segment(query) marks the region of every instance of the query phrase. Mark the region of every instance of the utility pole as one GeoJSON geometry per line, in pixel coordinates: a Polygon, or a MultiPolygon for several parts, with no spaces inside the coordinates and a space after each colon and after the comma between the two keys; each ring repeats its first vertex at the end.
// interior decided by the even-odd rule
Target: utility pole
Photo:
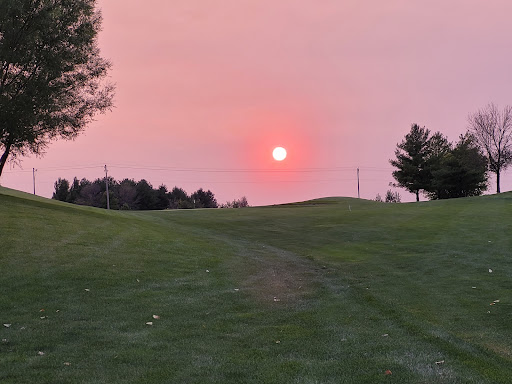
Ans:
{"type": "Polygon", "coordinates": [[[109,201],[109,197],[108,180],[108,172],[106,164],[104,168],[105,172],[106,176],[105,175],[106,190],[107,208],[108,211],[110,208],[109,201]]]}
{"type": "Polygon", "coordinates": [[[35,180],[35,172],[37,171],[34,167],[33,170],[33,194],[36,195],[35,180]]]}
{"type": "Polygon", "coordinates": [[[358,194],[358,198],[360,198],[360,190],[359,175],[359,168],[357,168],[357,182],[358,194]]]}

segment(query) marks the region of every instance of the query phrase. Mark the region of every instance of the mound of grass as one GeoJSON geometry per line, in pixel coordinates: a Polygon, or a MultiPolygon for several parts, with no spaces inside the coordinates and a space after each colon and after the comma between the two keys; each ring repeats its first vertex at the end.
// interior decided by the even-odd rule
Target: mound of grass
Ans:
{"type": "Polygon", "coordinates": [[[149,212],[118,212],[70,205],[0,188],[0,340],[0,383],[372,383],[509,383],[512,371],[511,298],[512,265],[511,194],[413,204],[386,204],[347,198],[331,198],[281,206],[240,209],[149,212]]]}

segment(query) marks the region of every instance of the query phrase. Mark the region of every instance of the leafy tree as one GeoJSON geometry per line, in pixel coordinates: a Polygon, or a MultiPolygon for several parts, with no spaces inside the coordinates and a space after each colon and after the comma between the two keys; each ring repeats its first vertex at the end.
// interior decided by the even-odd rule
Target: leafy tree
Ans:
{"type": "Polygon", "coordinates": [[[397,182],[397,186],[401,187],[416,195],[416,201],[419,201],[419,193],[427,187],[429,178],[428,176],[427,163],[430,143],[429,140],[430,131],[424,127],[423,128],[416,124],[413,124],[410,131],[402,142],[398,144],[395,152],[396,160],[390,160],[391,165],[398,168],[392,175],[397,182]]]}
{"type": "Polygon", "coordinates": [[[460,137],[459,141],[452,150],[444,155],[438,165],[437,169],[432,171],[432,178],[430,191],[425,192],[430,199],[440,199],[464,197],[481,195],[487,188],[487,159],[478,146],[475,139],[472,135],[467,133],[466,135],[460,137]]]}
{"type": "Polygon", "coordinates": [[[53,194],[52,199],[58,200],[61,201],[68,201],[69,195],[69,190],[70,188],[68,179],[64,179],[58,178],[54,185],[55,190],[53,194]]]}
{"type": "Polygon", "coordinates": [[[137,183],[132,179],[123,179],[119,184],[117,192],[118,196],[119,202],[121,209],[128,210],[135,209],[136,205],[135,204],[137,193],[136,187],[137,183]]]}
{"type": "Polygon", "coordinates": [[[170,208],[175,209],[189,209],[194,208],[193,204],[190,198],[186,192],[181,188],[175,186],[172,191],[168,193],[169,203],[170,208]]]}
{"type": "Polygon", "coordinates": [[[218,205],[213,193],[209,190],[205,192],[201,187],[200,189],[193,193],[191,196],[195,208],[216,208],[219,206],[218,205]]]}
{"type": "Polygon", "coordinates": [[[155,209],[156,203],[156,197],[153,188],[150,183],[148,183],[144,178],[137,183],[136,188],[136,199],[135,204],[137,209],[144,210],[151,210],[155,209]]]}
{"type": "Polygon", "coordinates": [[[91,182],[87,180],[81,186],[80,195],[77,201],[77,204],[98,207],[100,206],[100,204],[102,189],[100,184],[96,182],[91,182]]]}
{"type": "Polygon", "coordinates": [[[476,141],[487,157],[489,170],[496,174],[496,192],[500,194],[500,183],[501,171],[504,171],[512,162],[512,106],[507,106],[500,112],[497,106],[492,103],[468,117],[469,127],[469,132],[473,134],[476,141]]]}
{"type": "Polygon", "coordinates": [[[77,200],[80,194],[81,186],[80,181],[75,177],[74,176],[73,182],[70,187],[68,198],[68,202],[72,203],[76,203],[77,200]]]}
{"type": "Polygon", "coordinates": [[[388,190],[386,193],[385,200],[386,203],[400,203],[401,201],[401,197],[399,193],[397,191],[393,192],[392,190],[388,190]]]}
{"type": "Polygon", "coordinates": [[[231,202],[230,203],[229,201],[219,207],[223,208],[240,208],[249,207],[248,201],[246,197],[244,196],[239,199],[236,199],[231,202]]]}
{"type": "Polygon", "coordinates": [[[31,153],[38,155],[42,154],[50,141],[58,138],[73,139],[81,132],[97,113],[103,113],[112,106],[113,86],[104,81],[111,64],[100,56],[97,40],[97,36],[101,26],[101,14],[95,7],[96,0],[68,0],[64,1],[50,0],[0,0],[0,151],[0,176],[8,159],[14,161],[21,156],[31,153]]]}

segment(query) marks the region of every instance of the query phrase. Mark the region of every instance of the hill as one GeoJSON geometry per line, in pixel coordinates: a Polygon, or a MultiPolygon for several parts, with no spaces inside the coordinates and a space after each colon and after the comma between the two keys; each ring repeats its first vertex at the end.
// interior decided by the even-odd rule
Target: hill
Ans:
{"type": "Polygon", "coordinates": [[[511,295],[512,263],[512,194],[409,204],[387,204],[348,198],[331,198],[280,206],[217,210],[122,212],[70,205],[0,188],[0,321],[0,382],[5,383],[370,383],[509,383],[512,371],[511,295]]]}

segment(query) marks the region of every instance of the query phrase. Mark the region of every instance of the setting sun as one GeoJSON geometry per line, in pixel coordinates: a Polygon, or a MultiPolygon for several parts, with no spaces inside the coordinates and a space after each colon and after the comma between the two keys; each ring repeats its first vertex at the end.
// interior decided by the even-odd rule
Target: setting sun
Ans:
{"type": "Polygon", "coordinates": [[[287,152],[285,148],[281,147],[275,147],[273,151],[273,158],[277,161],[281,161],[285,159],[287,155],[287,152]]]}

